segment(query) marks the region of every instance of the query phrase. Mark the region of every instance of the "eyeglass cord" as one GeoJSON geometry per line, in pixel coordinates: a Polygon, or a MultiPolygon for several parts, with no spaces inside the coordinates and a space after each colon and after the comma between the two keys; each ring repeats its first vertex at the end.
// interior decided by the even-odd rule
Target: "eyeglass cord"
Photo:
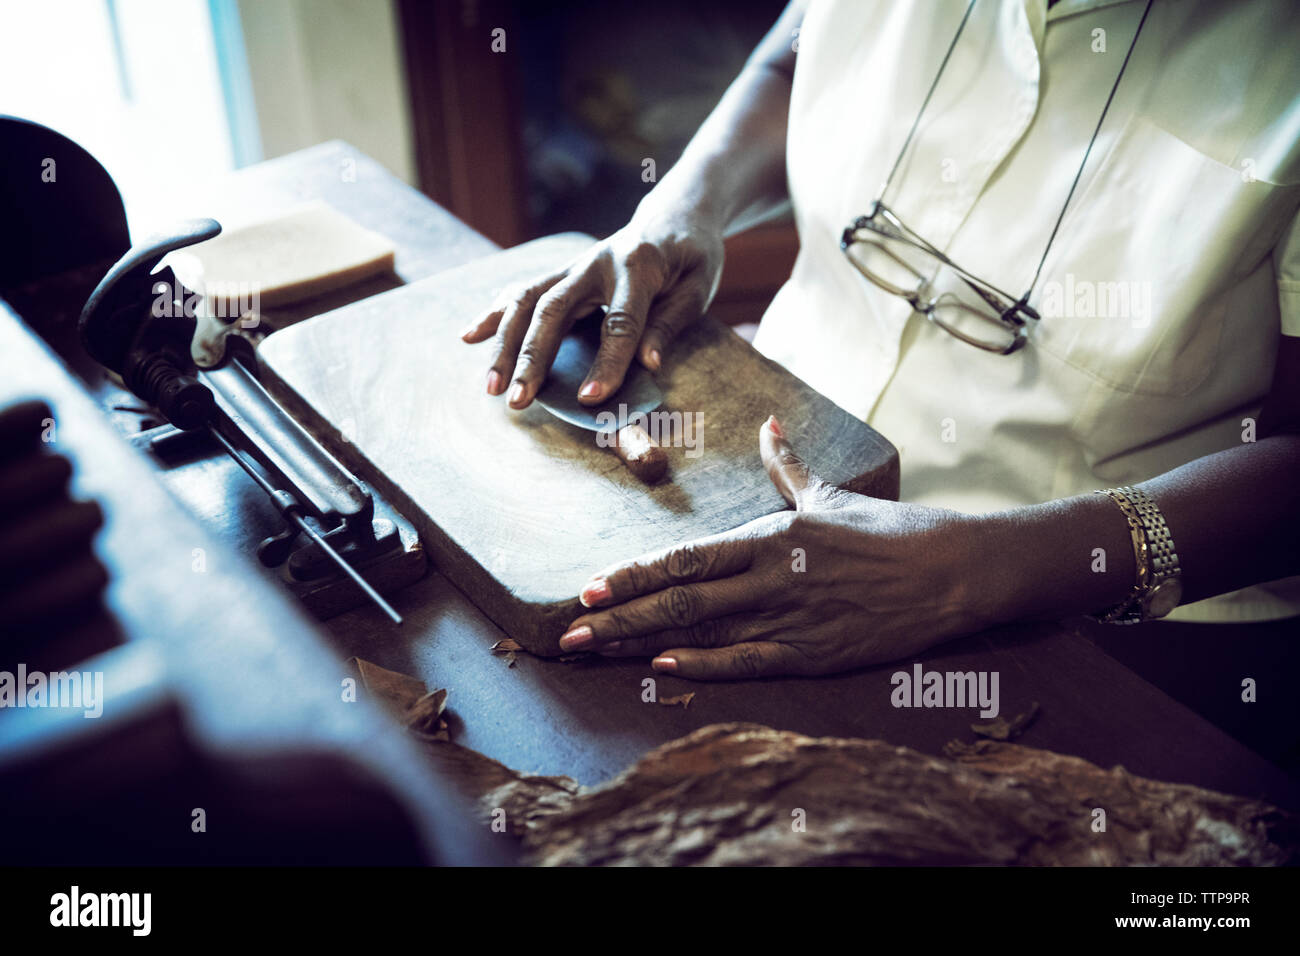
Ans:
{"type": "MultiPolygon", "coordinates": [[[[1108,111],[1114,98],[1154,1],[1148,0],[1124,59],[1100,115],[1073,181],[1028,288],[1017,305],[1025,306],[1036,285],[1079,182],[1108,111]]],[[[917,130],[926,109],[974,8],[977,0],[970,0],[967,8],[896,159],[878,194],[883,199],[917,130]]]]}
{"type": "Polygon", "coordinates": [[[943,73],[972,12],[977,0],[970,0],[960,24],[948,48],[903,144],[886,179],[877,194],[883,199],[919,126],[920,122],[943,73]]]}

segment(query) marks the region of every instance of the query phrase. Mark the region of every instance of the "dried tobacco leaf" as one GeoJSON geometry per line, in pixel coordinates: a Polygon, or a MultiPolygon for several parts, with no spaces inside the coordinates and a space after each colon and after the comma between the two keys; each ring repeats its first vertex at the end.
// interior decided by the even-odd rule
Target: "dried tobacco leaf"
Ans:
{"type": "Polygon", "coordinates": [[[971,724],[972,731],[978,735],[1000,741],[1009,741],[1019,736],[1036,718],[1039,711],[1039,702],[1033,702],[1027,711],[1017,715],[1009,721],[1001,716],[989,721],[971,724]]]}
{"type": "Polygon", "coordinates": [[[572,797],[585,789],[568,776],[543,776],[520,773],[478,752],[452,742],[430,744],[423,749],[441,779],[449,781],[462,793],[475,803],[484,824],[494,824],[500,811],[504,811],[508,832],[515,835],[523,834],[545,816],[564,811],[572,797]]]}
{"type": "Polygon", "coordinates": [[[688,709],[691,702],[696,695],[696,692],[689,692],[681,695],[658,698],[658,703],[667,706],[674,706],[680,704],[684,710],[688,709]]]}
{"type": "Polygon", "coordinates": [[[510,832],[522,836],[526,862],[544,865],[806,865],[810,864],[1225,865],[1272,865],[1300,863],[1300,834],[1295,817],[1260,801],[1139,777],[1115,767],[1107,771],[1082,759],[1008,743],[954,741],[945,751],[957,759],[938,758],[876,740],[808,737],[748,723],[709,726],[653,750],[614,780],[589,789],[568,778],[526,775],[454,743],[430,744],[425,750],[441,774],[475,800],[485,820],[504,809],[510,832]],[[1100,834],[1089,825],[1095,807],[1105,807],[1112,826],[1100,834]]]}
{"type": "Polygon", "coordinates": [[[506,777],[482,780],[480,807],[502,806],[497,790],[505,784],[518,801],[510,810],[511,821],[522,822],[526,861],[545,865],[806,865],[810,864],[907,865],[1278,865],[1300,861],[1300,837],[1295,818],[1263,802],[1134,776],[1118,768],[1107,770],[1076,757],[990,740],[962,746],[959,760],[938,758],[876,740],[813,738],[750,724],[713,725],[655,749],[614,780],[591,789],[524,786],[525,777],[497,768],[506,777]],[[1106,808],[1109,828],[1098,833],[1089,825],[1096,807],[1106,808]]]}
{"type": "Polygon", "coordinates": [[[349,659],[357,668],[365,688],[383,701],[387,709],[404,722],[409,730],[423,737],[450,741],[449,729],[444,716],[448,691],[442,688],[428,693],[424,682],[416,678],[383,668],[361,658],[354,657],[349,659]]]}
{"type": "Polygon", "coordinates": [[[418,700],[404,715],[408,728],[420,733],[435,734],[446,727],[441,717],[446,706],[447,690],[440,689],[427,694],[418,700]]]}
{"type": "Polygon", "coordinates": [[[404,717],[409,708],[428,692],[424,682],[416,678],[387,669],[358,657],[351,657],[348,661],[356,666],[365,688],[385,702],[394,713],[404,717]]]}
{"type": "MultiPolygon", "coordinates": [[[[514,639],[506,638],[495,643],[490,649],[493,653],[505,657],[508,667],[514,667],[518,659],[518,654],[530,653],[514,639]]],[[[576,653],[545,659],[565,663],[569,663],[585,659],[594,656],[586,653],[576,653]]]]}
{"type": "Polygon", "coordinates": [[[492,653],[499,655],[503,655],[508,667],[512,669],[516,665],[519,653],[525,652],[525,649],[516,641],[510,638],[505,638],[495,643],[491,649],[492,653]]]}

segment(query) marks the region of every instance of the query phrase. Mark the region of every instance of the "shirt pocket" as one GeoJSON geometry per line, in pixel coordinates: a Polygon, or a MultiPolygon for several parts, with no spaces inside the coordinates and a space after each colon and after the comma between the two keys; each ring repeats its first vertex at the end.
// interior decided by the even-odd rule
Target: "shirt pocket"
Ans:
{"type": "Polygon", "coordinates": [[[1218,361],[1230,290],[1261,264],[1286,222],[1289,188],[1265,182],[1215,160],[1138,114],[1123,127],[1083,192],[1073,199],[1032,301],[1043,317],[1034,335],[1035,345],[1113,388],[1137,394],[1173,396],[1191,393],[1209,376],[1218,361]]]}

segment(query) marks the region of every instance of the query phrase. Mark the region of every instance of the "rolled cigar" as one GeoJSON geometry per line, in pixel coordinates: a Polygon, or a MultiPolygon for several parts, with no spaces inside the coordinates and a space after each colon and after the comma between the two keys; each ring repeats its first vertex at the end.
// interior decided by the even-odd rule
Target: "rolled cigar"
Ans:
{"type": "Polygon", "coordinates": [[[616,436],[615,451],[632,473],[645,483],[652,484],[662,478],[666,472],[668,463],[666,454],[638,424],[629,424],[618,431],[616,436]]]}

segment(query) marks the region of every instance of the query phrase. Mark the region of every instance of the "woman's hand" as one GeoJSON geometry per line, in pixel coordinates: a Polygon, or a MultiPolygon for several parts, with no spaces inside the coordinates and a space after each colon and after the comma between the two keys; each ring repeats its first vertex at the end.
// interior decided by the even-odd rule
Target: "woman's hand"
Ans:
{"type": "Polygon", "coordinates": [[[670,342],[684,328],[700,318],[715,294],[723,260],[723,231],[701,214],[675,206],[668,212],[642,206],[633,221],[565,269],[505,293],[487,314],[461,334],[464,341],[475,344],[493,337],[493,354],[486,385],[489,395],[501,395],[513,377],[508,399],[510,407],[520,410],[530,404],[543,383],[563,338],[575,321],[606,305],[597,357],[578,393],[580,402],[599,405],[619,388],[634,357],[650,371],[656,371],[670,342]]]}
{"type": "Polygon", "coordinates": [[[766,516],[732,531],[611,568],[591,578],[580,598],[593,611],[575,620],[560,643],[566,651],[587,650],[609,655],[654,655],[655,670],[698,679],[747,678],[785,674],[812,675],[834,672],[913,655],[951,636],[977,631],[992,623],[983,616],[979,567],[986,563],[972,543],[974,519],[954,512],[876,499],[839,490],[817,478],[795,454],[773,418],[760,429],[760,451],[772,481],[796,510],[766,516]]]}

